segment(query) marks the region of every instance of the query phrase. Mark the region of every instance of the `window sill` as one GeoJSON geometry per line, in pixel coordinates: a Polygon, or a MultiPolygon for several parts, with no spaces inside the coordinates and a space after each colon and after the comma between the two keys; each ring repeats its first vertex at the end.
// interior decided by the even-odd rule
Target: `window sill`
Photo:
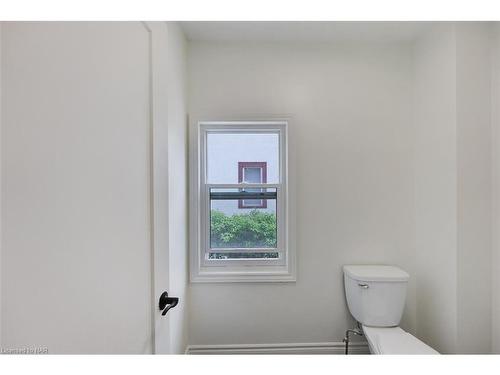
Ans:
{"type": "Polygon", "coordinates": [[[235,283],[239,282],[250,283],[277,282],[283,283],[284,282],[296,282],[296,275],[288,272],[259,273],[261,272],[246,272],[242,273],[238,272],[213,272],[207,271],[205,272],[201,271],[195,275],[191,275],[190,282],[193,283],[235,283]]]}

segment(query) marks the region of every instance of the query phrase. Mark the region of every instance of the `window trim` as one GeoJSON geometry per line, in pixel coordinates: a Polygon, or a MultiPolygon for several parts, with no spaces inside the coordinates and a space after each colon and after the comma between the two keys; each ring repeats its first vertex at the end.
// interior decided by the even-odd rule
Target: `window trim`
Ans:
{"type": "MultiPolygon", "coordinates": [[[[194,121],[190,129],[190,237],[190,282],[292,282],[296,280],[295,273],[295,247],[290,246],[289,233],[288,161],[288,120],[256,121],[246,121],[194,121]],[[267,188],[277,186],[277,217],[279,230],[278,237],[278,248],[283,255],[279,262],[272,260],[210,260],[210,266],[204,261],[207,235],[210,223],[202,219],[207,214],[208,188],[215,184],[205,184],[207,171],[206,166],[206,149],[206,135],[208,131],[225,131],[229,130],[236,131],[262,133],[269,132],[278,133],[280,142],[280,159],[279,164],[281,180],[279,184],[266,184],[267,188]],[[279,208],[279,201],[283,207],[279,208]]],[[[235,184],[235,187],[245,187],[240,184],[235,184]]],[[[260,184],[249,184],[254,188],[260,184]]]]}
{"type": "MultiPolygon", "coordinates": [[[[238,183],[243,183],[244,173],[245,168],[260,168],[261,172],[261,179],[260,183],[267,184],[267,162],[238,162],[238,183]]],[[[244,204],[244,199],[238,199],[238,209],[244,209],[267,208],[267,200],[261,200],[261,205],[248,206],[244,204]]]]}

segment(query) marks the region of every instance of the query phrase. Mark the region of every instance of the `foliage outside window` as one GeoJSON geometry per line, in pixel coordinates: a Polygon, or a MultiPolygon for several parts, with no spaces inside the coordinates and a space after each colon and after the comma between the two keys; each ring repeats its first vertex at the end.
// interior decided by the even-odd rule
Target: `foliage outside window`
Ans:
{"type": "MultiPolygon", "coordinates": [[[[276,228],[276,215],[272,213],[261,212],[257,210],[253,210],[248,213],[229,215],[217,210],[211,210],[211,247],[216,248],[233,248],[237,247],[246,248],[276,248],[277,244],[276,228]]],[[[212,256],[212,259],[243,258],[275,258],[279,255],[275,252],[267,252],[265,253],[229,253],[229,255],[222,254],[217,256],[212,256]],[[240,257],[236,254],[242,254],[240,257]]]]}

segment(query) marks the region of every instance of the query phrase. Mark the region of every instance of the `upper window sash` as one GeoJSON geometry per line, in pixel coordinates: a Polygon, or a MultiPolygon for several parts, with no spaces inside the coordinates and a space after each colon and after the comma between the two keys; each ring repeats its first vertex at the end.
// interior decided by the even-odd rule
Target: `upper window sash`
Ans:
{"type": "Polygon", "coordinates": [[[266,170],[266,178],[267,182],[276,183],[282,183],[285,160],[283,160],[283,147],[286,147],[285,140],[285,128],[283,122],[245,122],[203,122],[200,126],[200,156],[202,154],[200,166],[201,168],[200,183],[203,184],[213,183],[213,181],[209,181],[208,160],[207,139],[210,134],[243,134],[247,135],[270,134],[276,134],[278,137],[278,146],[279,152],[277,181],[269,181],[269,169],[266,170]]]}

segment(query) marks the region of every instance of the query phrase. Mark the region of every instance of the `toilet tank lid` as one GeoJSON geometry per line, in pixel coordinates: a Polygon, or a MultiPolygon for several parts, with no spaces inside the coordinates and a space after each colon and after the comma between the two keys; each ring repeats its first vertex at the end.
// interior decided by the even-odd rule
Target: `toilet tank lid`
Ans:
{"type": "Polygon", "coordinates": [[[397,267],[388,265],[344,265],[343,268],[344,273],[350,277],[355,280],[362,281],[408,281],[409,277],[409,274],[403,270],[397,267]]]}

